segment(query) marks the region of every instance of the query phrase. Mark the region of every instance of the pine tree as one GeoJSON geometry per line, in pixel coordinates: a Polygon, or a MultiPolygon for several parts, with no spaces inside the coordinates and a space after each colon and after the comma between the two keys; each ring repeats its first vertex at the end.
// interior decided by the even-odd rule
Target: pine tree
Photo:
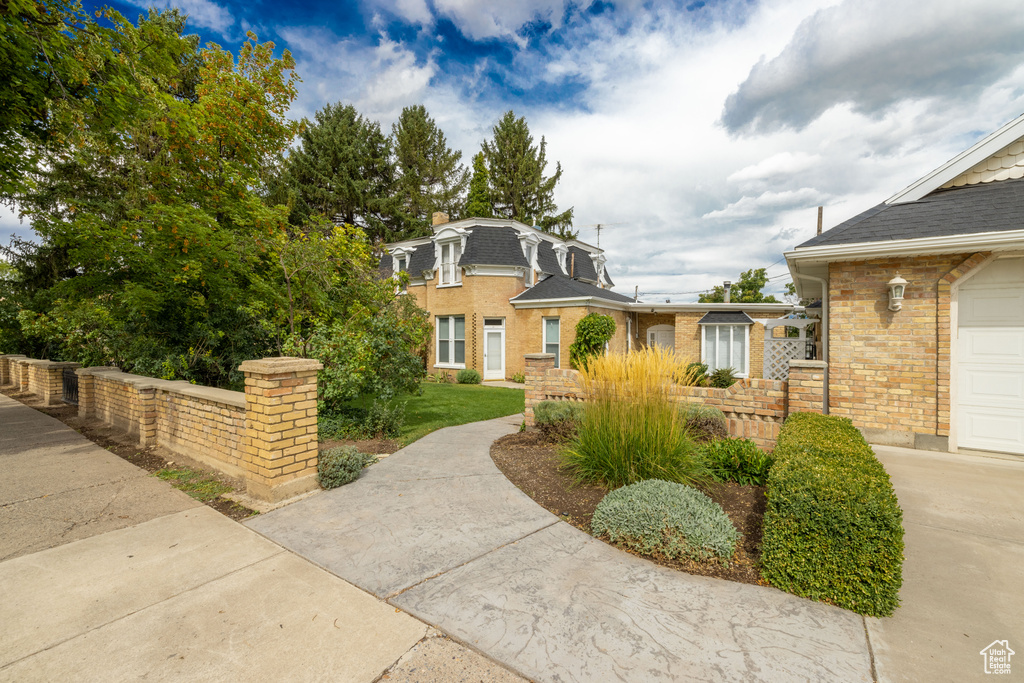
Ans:
{"type": "Polygon", "coordinates": [[[397,183],[397,199],[407,224],[407,236],[428,233],[433,211],[443,211],[454,219],[462,214],[463,197],[469,182],[469,172],[461,162],[461,152],[450,149],[444,135],[422,105],[404,107],[398,121],[392,128],[398,176],[397,183]]]}
{"type": "Polygon", "coordinates": [[[372,239],[394,240],[404,237],[403,226],[396,200],[396,172],[390,139],[382,133],[378,123],[364,118],[352,105],[327,104],[315,114],[314,119],[300,135],[301,146],[290,155],[287,166],[290,182],[297,195],[291,221],[299,225],[315,214],[359,227],[372,239]]]}
{"type": "Polygon", "coordinates": [[[490,199],[489,182],[489,176],[483,152],[479,152],[473,158],[473,173],[469,188],[469,192],[464,211],[465,217],[493,218],[494,212],[490,199]]]}
{"type": "Polygon", "coordinates": [[[539,146],[534,145],[525,117],[517,117],[510,109],[493,128],[493,141],[483,143],[482,150],[490,175],[491,201],[495,215],[537,225],[542,230],[558,235],[564,239],[575,239],[579,234],[571,230],[573,208],[559,214],[553,198],[554,189],[562,174],[560,163],[556,163],[555,173],[549,177],[544,176],[546,165],[546,140],[542,137],[539,146]]]}

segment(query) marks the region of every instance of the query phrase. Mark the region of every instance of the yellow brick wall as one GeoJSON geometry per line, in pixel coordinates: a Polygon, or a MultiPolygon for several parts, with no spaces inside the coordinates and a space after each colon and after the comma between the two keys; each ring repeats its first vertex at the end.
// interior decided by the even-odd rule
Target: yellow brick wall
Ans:
{"type": "Polygon", "coordinates": [[[436,320],[437,316],[460,315],[465,316],[466,367],[475,369],[483,373],[484,318],[503,318],[505,322],[505,377],[510,377],[525,370],[523,359],[524,354],[543,352],[542,321],[543,317],[558,317],[560,321],[561,367],[569,367],[569,347],[575,337],[575,325],[588,313],[595,312],[612,316],[616,323],[616,332],[609,344],[610,352],[620,352],[626,349],[626,313],[598,307],[575,306],[538,309],[515,309],[508,301],[526,289],[521,278],[478,275],[464,275],[462,286],[437,288],[436,279],[421,286],[408,287],[408,295],[415,297],[417,304],[429,312],[431,324],[434,328],[428,352],[427,369],[430,373],[447,371],[453,375],[458,371],[436,366],[437,341],[436,332],[436,320]]]}
{"type": "Polygon", "coordinates": [[[245,409],[232,405],[206,400],[169,391],[158,391],[155,399],[156,409],[155,430],[157,442],[175,451],[216,467],[229,475],[239,477],[251,470],[244,458],[244,453],[241,447],[245,424],[245,409]]]}
{"type": "Polygon", "coordinates": [[[830,264],[829,280],[829,401],[832,414],[851,418],[859,428],[897,431],[944,436],[949,434],[949,403],[950,285],[984,260],[985,254],[956,254],[952,255],[882,259],[830,264]],[[898,273],[908,281],[902,311],[889,312],[887,282],[898,273]]]}

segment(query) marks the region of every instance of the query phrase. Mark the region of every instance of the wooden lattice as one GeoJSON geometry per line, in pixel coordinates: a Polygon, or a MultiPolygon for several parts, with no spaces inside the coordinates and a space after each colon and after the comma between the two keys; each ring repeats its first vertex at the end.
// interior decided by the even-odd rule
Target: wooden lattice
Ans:
{"type": "Polygon", "coordinates": [[[765,340],[763,372],[764,378],[768,379],[788,381],[789,361],[793,359],[802,358],[805,351],[806,340],[795,338],[773,338],[765,340]]]}

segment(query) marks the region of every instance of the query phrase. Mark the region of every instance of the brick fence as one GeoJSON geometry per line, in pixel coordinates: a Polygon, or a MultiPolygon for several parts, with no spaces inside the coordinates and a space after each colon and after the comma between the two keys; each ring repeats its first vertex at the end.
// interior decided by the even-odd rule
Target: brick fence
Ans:
{"type": "Polygon", "coordinates": [[[316,360],[279,357],[244,362],[239,368],[245,375],[244,393],[194,385],[188,382],[160,380],[121,372],[113,367],[80,368],[77,364],[35,360],[16,355],[0,355],[0,386],[37,396],[48,406],[60,403],[64,368],[75,367],[79,383],[78,416],[95,418],[136,438],[141,447],[159,446],[196,460],[230,476],[245,480],[248,495],[273,503],[316,488],[317,444],[317,371],[323,366],[316,360]]]}
{"type": "MultiPolygon", "coordinates": [[[[670,388],[670,399],[679,402],[693,402],[718,408],[724,413],[731,436],[751,439],[762,448],[773,449],[781,425],[790,412],[822,412],[825,378],[828,364],[818,361],[792,360],[790,364],[789,381],[758,379],[742,379],[726,389],[676,385],[670,388]]],[[[576,370],[554,368],[554,356],[550,354],[530,354],[526,357],[526,423],[531,427],[534,423],[534,406],[545,400],[584,400],[583,391],[576,370]]]]}

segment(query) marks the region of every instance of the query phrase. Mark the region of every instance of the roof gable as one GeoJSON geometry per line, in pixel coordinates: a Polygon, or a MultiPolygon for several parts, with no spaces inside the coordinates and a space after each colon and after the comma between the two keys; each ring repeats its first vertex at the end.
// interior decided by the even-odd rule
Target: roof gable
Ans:
{"type": "Polygon", "coordinates": [[[888,199],[884,204],[891,205],[916,201],[936,190],[955,182],[962,174],[970,175],[971,171],[979,166],[988,166],[990,158],[1005,159],[1010,148],[1024,137],[1024,114],[1008,123],[967,150],[958,155],[951,160],[888,199]]]}

